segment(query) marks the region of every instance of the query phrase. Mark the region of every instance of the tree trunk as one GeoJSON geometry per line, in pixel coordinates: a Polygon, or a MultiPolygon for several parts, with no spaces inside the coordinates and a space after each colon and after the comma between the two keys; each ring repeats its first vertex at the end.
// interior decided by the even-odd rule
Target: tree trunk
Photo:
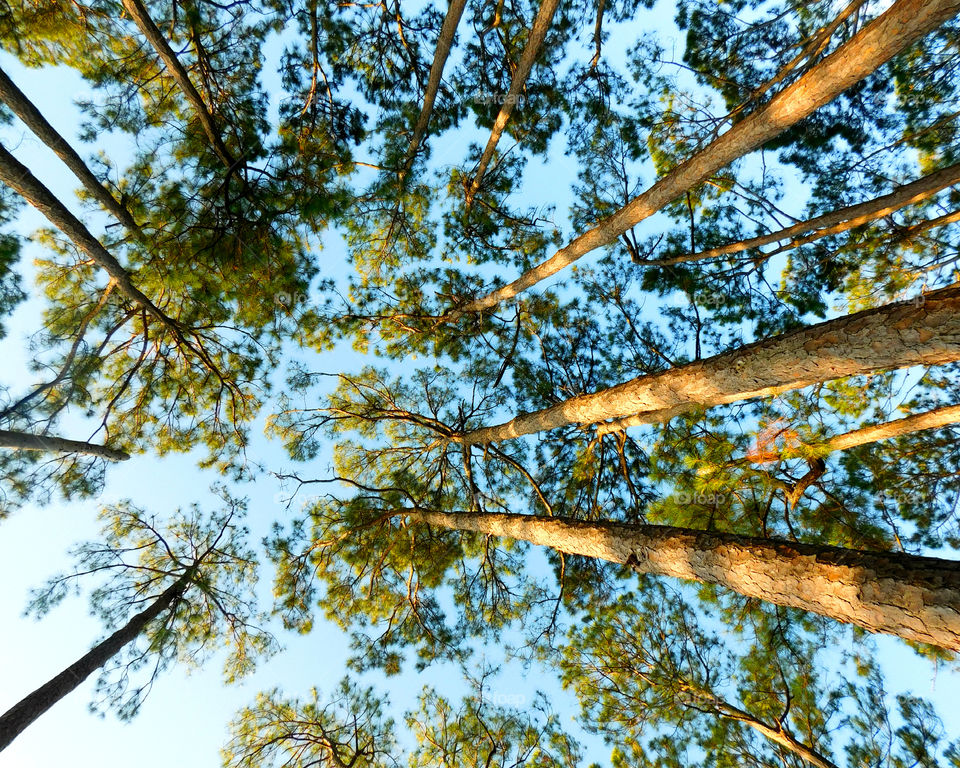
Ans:
{"type": "Polygon", "coordinates": [[[87,677],[105,664],[124,647],[137,638],[147,625],[175,603],[187,587],[193,572],[189,570],[169,587],[146,609],[132,618],[122,627],[56,676],[21,700],[0,717],[0,751],[6,748],[18,735],[55,704],[79,686],[87,677]]]}
{"type": "Polygon", "coordinates": [[[401,177],[407,173],[412,165],[421,143],[426,135],[429,122],[441,81],[444,67],[453,43],[460,20],[466,4],[466,0],[452,0],[449,7],[440,31],[422,105],[407,152],[401,167],[401,177]]]}
{"type": "Polygon", "coordinates": [[[83,252],[114,279],[119,292],[142,308],[168,330],[186,348],[193,352],[207,368],[223,378],[214,362],[200,345],[192,344],[185,336],[179,324],[160,309],[134,284],[132,276],[103,246],[52,192],[48,189],[24,166],[0,144],[0,180],[18,193],[59,229],[83,252]]]}
{"type": "Polygon", "coordinates": [[[123,451],[112,449],[102,445],[50,436],[41,436],[19,432],[4,430],[0,430],[0,448],[9,448],[17,450],[60,452],[93,455],[113,461],[127,461],[131,456],[123,451]]]}
{"type": "Polygon", "coordinates": [[[798,740],[782,727],[774,727],[755,717],[747,712],[724,701],[717,701],[717,712],[723,717],[743,723],[754,729],[768,739],[790,751],[817,768],[839,768],[836,764],[806,744],[798,740]]]}
{"type": "Polygon", "coordinates": [[[508,92],[497,116],[488,141],[466,193],[466,205],[469,206],[478,190],[514,107],[531,71],[559,4],[559,0],[542,0],[541,4],[534,21],[508,92]]]}
{"type": "Polygon", "coordinates": [[[193,107],[204,131],[216,154],[228,169],[232,169],[236,163],[224,142],[214,120],[200,94],[190,80],[187,72],[161,32],[151,18],[147,9],[140,0],[122,0],[123,6],[164,64],[169,73],[174,79],[187,99],[193,107]]]}
{"type": "Polygon", "coordinates": [[[924,430],[932,429],[960,422],[960,405],[939,408],[885,423],[863,427],[828,439],[821,444],[827,452],[842,451],[855,447],[924,430]]]}
{"type": "Polygon", "coordinates": [[[736,124],[702,150],[678,166],[633,200],[514,281],[449,313],[446,319],[455,320],[464,313],[488,309],[555,274],[590,251],[610,243],[641,221],[655,213],[687,191],[697,187],[728,164],[762,145],[801,120],[877,69],[906,47],[960,12],[960,0],[898,0],[889,9],[756,111],[736,124]]]}
{"type": "Polygon", "coordinates": [[[143,239],[143,233],[128,210],[112,196],[88,168],[81,157],[53,127],[4,71],[0,68],[0,97],[30,130],[54,152],[74,174],[101,205],[132,233],[143,239]]]}
{"type": "Polygon", "coordinates": [[[598,392],[575,397],[535,413],[521,414],[506,423],[474,430],[453,439],[465,444],[485,444],[577,423],[589,424],[611,419],[615,421],[598,425],[597,435],[625,429],[630,426],[664,421],[688,410],[768,396],[833,379],[919,365],[938,365],[960,360],[960,284],[954,284],[908,302],[897,303],[841,317],[659,373],[643,376],[598,392]]]}
{"type": "MultiPolygon", "coordinates": [[[[799,222],[775,232],[698,252],[667,258],[644,261],[643,265],[666,266],[708,259],[740,252],[791,238],[791,242],[766,255],[771,256],[827,236],[840,233],[883,217],[905,207],[925,200],[944,189],[960,182],[960,164],[956,164],[900,187],[891,193],[859,204],[844,207],[811,219],[799,222]],[[794,237],[810,232],[805,237],[794,237]]],[[[941,217],[924,228],[945,224],[957,219],[945,220],[941,217]]]]}
{"type": "Polygon", "coordinates": [[[543,516],[406,510],[396,512],[411,522],[522,540],[566,553],[596,558],[629,566],[638,573],[668,576],[723,586],[748,597],[819,614],[867,629],[960,652],[960,562],[889,552],[874,552],[665,526],[585,521],[543,516]]]}

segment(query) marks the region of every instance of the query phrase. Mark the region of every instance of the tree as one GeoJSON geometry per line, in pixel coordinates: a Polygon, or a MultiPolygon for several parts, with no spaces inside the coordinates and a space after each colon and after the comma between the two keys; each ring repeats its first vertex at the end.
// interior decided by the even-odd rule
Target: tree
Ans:
{"type": "MultiPolygon", "coordinates": [[[[376,768],[403,764],[393,721],[384,715],[384,700],[371,689],[360,689],[348,679],[343,679],[325,706],[315,688],[309,700],[289,699],[276,690],[259,694],[255,704],[241,711],[232,724],[233,737],[222,752],[225,768],[251,768],[266,764],[295,768],[318,765],[376,768]]],[[[476,693],[465,698],[458,709],[431,688],[425,688],[419,698],[419,709],[407,713],[406,721],[418,744],[407,756],[407,764],[412,768],[440,765],[480,767],[561,766],[568,768],[579,765],[580,746],[562,730],[542,695],[527,710],[492,703],[482,681],[475,681],[476,693]]]]}
{"type": "Polygon", "coordinates": [[[597,428],[602,433],[652,421],[662,421],[690,409],[761,397],[827,380],[914,365],[952,362],[958,359],[952,322],[960,291],[952,286],[923,297],[922,301],[892,305],[843,317],[778,337],[757,342],[714,357],[651,376],[642,377],[594,394],[581,396],[531,414],[521,415],[504,424],[471,430],[457,439],[469,444],[481,444],[508,439],[574,422],[589,424],[616,419],[597,428]]]}
{"type": "Polygon", "coordinates": [[[103,581],[91,594],[92,607],[108,626],[122,625],[74,663],[0,715],[0,750],[8,746],[23,730],[96,671],[101,671],[96,693],[123,718],[134,716],[158,673],[174,660],[193,665],[225,643],[229,649],[223,671],[228,682],[250,671],[258,656],[270,651],[274,639],[257,624],[264,619],[257,613],[253,595],[256,561],[244,541],[246,530],[239,525],[245,510],[241,501],[224,496],[227,506],[217,513],[204,513],[197,507],[177,513],[164,522],[127,502],[102,509],[103,541],[79,545],[74,552],[78,565],[74,572],[57,576],[34,595],[30,610],[42,616],[82,583],[89,574],[97,574],[103,581]],[[147,680],[133,685],[132,674],[148,666],[147,680]]]}
{"type": "Polygon", "coordinates": [[[952,17],[960,8],[948,2],[941,3],[899,2],[865,28],[855,37],[747,117],[741,120],[708,146],[681,164],[644,193],[560,249],[546,261],[529,270],[512,282],[458,308],[457,312],[475,312],[490,308],[556,273],[590,251],[607,244],[690,189],[702,183],[730,162],[763,144],[805,117],[874,70],[905,47],[952,17]]]}

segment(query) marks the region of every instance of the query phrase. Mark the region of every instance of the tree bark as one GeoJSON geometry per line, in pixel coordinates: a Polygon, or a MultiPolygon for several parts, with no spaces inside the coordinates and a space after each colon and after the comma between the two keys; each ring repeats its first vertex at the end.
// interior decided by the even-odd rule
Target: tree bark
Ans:
{"type": "Polygon", "coordinates": [[[482,311],[514,296],[558,272],[592,250],[606,245],[689,190],[695,188],[731,162],[757,148],[798,122],[877,69],[906,47],[960,12],[960,0],[897,0],[888,10],[759,109],[733,126],[702,150],[678,166],[633,200],[512,282],[456,309],[445,318],[453,321],[465,313],[482,311]]]}
{"type": "Polygon", "coordinates": [[[508,92],[497,116],[488,141],[466,193],[466,206],[470,205],[480,185],[518,98],[523,89],[535,62],[559,4],[559,0],[542,0],[530,32],[508,92]]]}
{"type": "Polygon", "coordinates": [[[668,576],[723,586],[748,597],[812,612],[874,632],[890,634],[960,652],[960,562],[889,552],[865,551],[665,526],[585,521],[533,515],[397,510],[410,522],[521,540],[560,551],[626,565],[638,573],[668,576]]]}
{"type": "MultiPolygon", "coordinates": [[[[862,203],[841,208],[768,234],[693,253],[667,258],[644,261],[643,265],[666,266],[708,259],[740,252],[791,238],[790,242],[765,255],[771,256],[827,236],[840,233],[881,218],[909,205],[924,201],[944,189],[960,182],[960,164],[956,164],[897,188],[894,192],[862,203]],[[795,236],[809,234],[802,237],[795,236]]],[[[946,224],[956,220],[940,217],[924,228],[946,224]]]]}
{"type": "Polygon", "coordinates": [[[828,439],[821,444],[825,451],[830,452],[847,450],[851,448],[924,430],[932,429],[960,422],[960,405],[939,408],[885,423],[863,427],[828,439]]]}
{"type": "Polygon", "coordinates": [[[189,570],[169,587],[146,609],[129,620],[126,624],[56,676],[24,698],[0,716],[0,752],[4,749],[24,730],[60,700],[77,688],[87,677],[105,664],[124,647],[137,638],[147,625],[175,603],[188,587],[193,570],[189,570]]]}
{"type": "Polygon", "coordinates": [[[223,140],[214,119],[196,88],[190,80],[188,74],[160,30],[152,20],[147,9],[140,0],[122,0],[123,6],[166,67],[195,111],[203,129],[216,154],[229,170],[233,169],[235,161],[223,140]]]}
{"type": "Polygon", "coordinates": [[[0,448],[8,448],[16,450],[41,451],[72,453],[77,453],[96,456],[113,461],[126,461],[131,457],[128,453],[102,445],[50,436],[42,436],[19,432],[4,430],[0,430],[0,448]]]}
{"type": "Polygon", "coordinates": [[[844,316],[659,373],[643,376],[595,393],[578,396],[534,413],[522,414],[505,423],[474,430],[452,439],[464,444],[485,444],[577,423],[589,424],[614,419],[597,427],[598,436],[640,424],[661,422],[688,410],[768,396],[834,379],[920,365],[938,365],[960,360],[960,284],[954,284],[908,302],[897,303],[844,316]]]}
{"type": "Polygon", "coordinates": [[[0,97],[30,130],[54,152],[74,174],[99,203],[130,231],[142,239],[143,233],[131,214],[100,182],[89,169],[80,156],[43,116],[35,106],[1,68],[0,71],[0,97]]]}
{"type": "Polygon", "coordinates": [[[466,4],[466,0],[452,0],[442,25],[428,79],[423,102],[405,158],[401,167],[401,177],[407,173],[412,165],[421,143],[425,137],[441,81],[444,67],[453,43],[460,20],[466,4]]]}

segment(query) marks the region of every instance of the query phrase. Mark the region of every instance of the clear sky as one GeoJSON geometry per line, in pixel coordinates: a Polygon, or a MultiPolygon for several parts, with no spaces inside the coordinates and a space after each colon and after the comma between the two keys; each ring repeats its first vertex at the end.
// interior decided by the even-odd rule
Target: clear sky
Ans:
{"type": "MultiPolygon", "coordinates": [[[[239,686],[224,687],[216,658],[189,675],[174,667],[160,678],[135,721],[121,725],[110,713],[104,720],[87,713],[92,680],[54,707],[0,755],[0,767],[39,768],[68,765],[79,768],[137,764],[138,768],[218,765],[217,751],[225,739],[227,720],[262,688],[280,686],[292,694],[305,693],[312,685],[329,692],[344,673],[348,645],[340,631],[319,619],[311,636],[282,636],[284,651],[239,686]]],[[[146,454],[110,468],[104,498],[80,503],[29,506],[0,525],[0,708],[4,710],[85,652],[101,635],[101,626],[88,615],[84,599],[70,599],[39,623],[21,616],[29,590],[66,565],[65,552],[75,542],[96,536],[97,505],[128,497],[157,513],[211,498],[206,488],[218,477],[198,470],[189,454],[158,459],[146,454]]],[[[894,639],[878,639],[891,693],[910,689],[935,701],[950,733],[960,736],[960,711],[951,695],[960,688],[960,673],[941,669],[937,674],[894,639]]],[[[0,62],[49,120],[87,156],[94,148],[76,143],[78,117],[71,103],[88,89],[72,71],[26,71],[4,54],[0,62]]],[[[18,125],[1,130],[12,150],[76,212],[81,212],[71,191],[77,184],[54,157],[18,125]]],[[[11,319],[8,338],[0,343],[0,380],[22,387],[27,384],[25,338],[38,327],[37,305],[26,304],[11,319]]],[[[249,522],[256,542],[283,511],[278,483],[268,476],[235,492],[251,498],[249,522]]],[[[567,723],[575,710],[569,698],[561,695],[552,677],[534,671],[525,680],[517,669],[494,682],[494,694],[531,697],[535,688],[547,689],[567,723]]],[[[363,678],[389,688],[397,715],[410,706],[426,681],[449,693],[450,670],[434,669],[419,677],[409,672],[386,682],[379,674],[363,678]]],[[[254,427],[253,456],[273,469],[291,466],[280,445],[267,442],[254,427]]],[[[539,178],[544,190],[554,191],[549,179],[562,164],[566,178],[573,176],[560,146],[539,178]]],[[[346,352],[323,359],[324,370],[356,369],[356,357],[346,352]]],[[[463,151],[452,143],[434,149],[433,162],[441,165],[447,152],[452,163],[463,151]]],[[[47,223],[33,211],[25,208],[20,228],[25,233],[47,223]]],[[[324,256],[325,265],[345,260],[337,242],[332,239],[324,256]]],[[[310,468],[315,476],[323,476],[329,457],[322,457],[310,468]]],[[[23,256],[24,265],[39,254],[38,247],[27,242],[23,256]]],[[[605,762],[606,750],[593,743],[590,758],[605,762]]],[[[123,147],[108,137],[101,143],[114,153],[123,147]]]]}

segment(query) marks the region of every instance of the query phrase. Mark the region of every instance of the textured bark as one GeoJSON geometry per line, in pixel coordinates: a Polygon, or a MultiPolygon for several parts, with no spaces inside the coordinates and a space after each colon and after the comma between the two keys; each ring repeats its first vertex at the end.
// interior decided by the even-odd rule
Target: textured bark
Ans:
{"type": "Polygon", "coordinates": [[[466,4],[466,0],[452,0],[441,28],[424,95],[424,99],[407,152],[401,167],[401,176],[405,175],[410,169],[421,143],[425,137],[441,81],[444,67],[453,43],[460,20],[466,4]]]}
{"type": "Polygon", "coordinates": [[[235,162],[224,142],[214,120],[200,94],[190,80],[187,72],[161,32],[151,18],[147,9],[140,0],[122,0],[123,6],[164,64],[167,70],[177,83],[184,95],[191,104],[214,151],[228,169],[233,169],[235,162]]]}
{"type": "Polygon", "coordinates": [[[924,295],[915,302],[903,302],[856,313],[747,345],[719,355],[662,372],[641,377],[592,394],[578,396],[534,413],[522,414],[503,424],[480,428],[455,438],[458,443],[485,444],[576,423],[588,424],[614,419],[597,427],[600,435],[639,424],[661,422],[688,410],[768,396],[833,379],[919,365],[938,365],[960,360],[960,283],[924,295]]]}
{"type": "Polygon", "coordinates": [[[64,163],[98,202],[131,232],[142,238],[143,234],[130,212],[105,188],[89,169],[80,156],[43,116],[26,96],[1,68],[0,70],[0,98],[40,140],[50,148],[64,163]]]}
{"type": "Polygon", "coordinates": [[[396,512],[411,522],[526,541],[560,551],[626,565],[639,573],[661,575],[723,586],[748,597],[817,613],[874,632],[890,634],[956,651],[960,650],[960,562],[898,553],[857,550],[663,526],[606,522],[590,522],[543,516],[404,510],[396,512]]]}
{"type": "Polygon", "coordinates": [[[464,305],[448,315],[447,319],[455,319],[464,313],[482,311],[514,296],[558,272],[592,250],[606,245],[689,190],[695,188],[731,162],[757,148],[809,115],[878,68],[906,47],[960,12],[960,0],[898,0],[889,9],[756,111],[736,124],[702,150],[678,166],[633,200],[512,282],[464,305]]]}
{"type": "MultiPolygon", "coordinates": [[[[841,208],[811,219],[799,222],[775,232],[710,249],[669,258],[650,260],[642,263],[654,266],[665,266],[708,259],[736,253],[788,239],[791,241],[766,255],[771,256],[827,236],[840,233],[881,218],[907,206],[926,200],[941,191],[960,182],[960,164],[956,164],[900,187],[893,192],[866,202],[841,208]]],[[[946,224],[958,220],[948,215],[904,229],[905,234],[946,224]]]]}
{"type": "Polygon", "coordinates": [[[124,461],[129,459],[130,455],[123,451],[112,449],[102,445],[50,436],[41,436],[19,432],[4,430],[0,430],[0,448],[7,448],[17,450],[77,453],[96,456],[113,461],[124,461]]]}
{"type": "Polygon", "coordinates": [[[960,405],[939,408],[885,423],[863,427],[831,438],[822,443],[823,448],[829,452],[847,450],[851,448],[924,430],[936,428],[960,422],[960,405]]]}
{"type": "Polygon", "coordinates": [[[479,187],[518,98],[531,71],[559,4],[559,0],[542,0],[514,75],[508,92],[497,116],[488,141],[466,193],[466,203],[469,207],[479,187]]]}
{"type": "Polygon", "coordinates": [[[192,573],[188,571],[169,587],[146,609],[132,618],[122,627],[56,676],[24,698],[0,716],[0,752],[4,749],[24,730],[60,700],[77,688],[89,675],[102,667],[125,646],[137,638],[147,625],[172,606],[185,591],[192,573]]]}

